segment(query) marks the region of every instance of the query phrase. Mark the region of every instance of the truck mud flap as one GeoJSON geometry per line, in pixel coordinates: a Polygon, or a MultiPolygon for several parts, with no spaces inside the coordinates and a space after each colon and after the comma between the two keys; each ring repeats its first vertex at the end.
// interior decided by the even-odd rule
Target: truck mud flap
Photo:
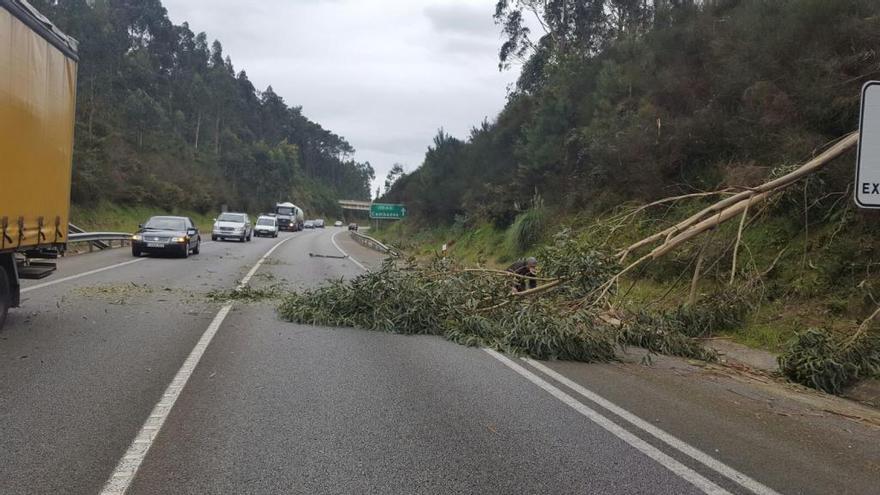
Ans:
{"type": "Polygon", "coordinates": [[[35,262],[31,262],[28,266],[18,265],[18,275],[20,279],[42,279],[52,274],[57,268],[54,263],[35,262]]]}

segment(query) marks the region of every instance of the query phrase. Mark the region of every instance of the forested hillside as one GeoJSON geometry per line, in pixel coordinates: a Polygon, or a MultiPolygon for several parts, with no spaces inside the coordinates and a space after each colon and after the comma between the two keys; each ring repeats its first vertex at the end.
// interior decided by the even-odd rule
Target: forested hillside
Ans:
{"type": "MultiPolygon", "coordinates": [[[[476,125],[464,139],[439,132],[418,171],[399,179],[386,198],[408,203],[410,211],[429,222],[452,223],[456,216],[489,220],[503,228],[528,207],[535,193],[556,210],[600,212],[626,201],[644,201],[677,194],[727,186],[749,186],[768,175],[772,167],[801,161],[822,145],[857,127],[859,89],[864,80],[880,76],[880,3],[873,0],[674,0],[649,2],[623,0],[531,1],[499,0],[495,17],[506,38],[500,51],[500,67],[522,67],[522,73],[503,111],[494,120],[476,125]],[[529,33],[526,21],[538,20],[544,30],[529,33]]],[[[843,189],[852,169],[840,167],[834,178],[843,189]]]]}
{"type": "Polygon", "coordinates": [[[309,208],[334,213],[336,198],[368,199],[373,171],[370,165],[352,160],[353,148],[346,140],[305,117],[298,106],[291,107],[270,88],[256,90],[243,69],[237,71],[218,40],[211,40],[205,32],[194,32],[187,23],[174,26],[159,0],[32,0],[32,4],[80,43],[80,56],[72,201],[81,206],[100,200],[168,209],[181,208],[205,212],[226,204],[231,208],[255,211],[266,209],[275,201],[291,199],[309,208]]]}
{"type": "MultiPolygon", "coordinates": [[[[852,196],[856,135],[840,139],[858,128],[860,89],[864,81],[880,78],[880,2],[873,0],[731,0],[679,1],[577,0],[548,1],[498,0],[495,16],[505,37],[500,52],[500,68],[522,66],[521,76],[498,117],[475,126],[463,140],[440,130],[419,169],[390,179],[384,200],[405,202],[412,217],[375,234],[405,251],[433,257],[442,244],[453,258],[503,267],[517,257],[533,253],[548,269],[545,273],[597,259],[615,264],[617,273],[586,300],[559,308],[583,308],[587,302],[618,315],[626,328],[643,328],[634,342],[653,349],[649,336],[725,337],[780,353],[780,370],[792,380],[835,393],[863,378],[880,374],[879,285],[876,275],[880,252],[876,213],[856,208],[852,196]],[[800,176],[798,167],[813,157],[824,164],[800,176]],[[786,185],[759,196],[756,188],[771,180],[786,185]],[[751,198],[728,209],[716,205],[751,198]],[[537,23],[541,32],[530,32],[526,26],[537,23]]],[[[595,275],[586,267],[574,280],[589,282],[595,275]]]]}

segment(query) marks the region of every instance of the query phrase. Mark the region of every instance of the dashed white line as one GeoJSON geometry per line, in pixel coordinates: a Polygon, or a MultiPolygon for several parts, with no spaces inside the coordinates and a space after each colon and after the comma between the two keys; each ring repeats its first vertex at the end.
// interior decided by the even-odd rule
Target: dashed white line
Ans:
{"type": "Polygon", "coordinates": [[[69,276],[23,288],[19,291],[22,293],[26,293],[34,290],[77,279],[90,275],[112,269],[140,262],[144,261],[148,258],[138,258],[136,259],[119,263],[69,276]]]}
{"type": "Polygon", "coordinates": [[[560,383],[568,387],[589,400],[615,414],[639,429],[644,431],[674,448],[740,485],[758,495],[780,495],[779,493],[692,446],[613,403],[544,365],[531,359],[523,358],[523,360],[560,383]]]}
{"type": "MultiPolygon", "coordinates": [[[[97,273],[116,268],[147,260],[149,258],[139,258],[99,268],[73,275],[56,279],[46,282],[22,288],[19,292],[26,293],[38,289],[77,279],[97,273]]],[[[204,245],[214,241],[202,241],[200,244],[204,245]]]]}
{"type": "Polygon", "coordinates": [[[338,251],[349,258],[353,262],[363,270],[366,271],[370,271],[366,267],[353,257],[347,253],[339,246],[335,240],[336,235],[344,231],[338,231],[331,236],[331,241],[338,251]]]}
{"type": "MultiPolygon", "coordinates": [[[[231,301],[223,305],[205,331],[159,400],[102,489],[101,495],[120,495],[126,492],[178,398],[206,350],[233,306],[231,301]]],[[[245,286],[268,257],[282,244],[294,237],[286,237],[277,243],[263,255],[238,284],[237,290],[245,286]]]]}
{"type": "Polygon", "coordinates": [[[250,280],[254,275],[259,268],[270,255],[280,246],[285,242],[293,238],[294,237],[286,237],[277,243],[265,253],[241,280],[237,288],[240,289],[244,287],[250,280]]]}
{"type": "Polygon", "coordinates": [[[485,348],[483,350],[514,371],[606,430],[685,480],[689,482],[706,494],[717,495],[732,495],[728,491],[698,473],[615,423],[606,417],[582,403],[505,356],[493,350],[485,348]]]}

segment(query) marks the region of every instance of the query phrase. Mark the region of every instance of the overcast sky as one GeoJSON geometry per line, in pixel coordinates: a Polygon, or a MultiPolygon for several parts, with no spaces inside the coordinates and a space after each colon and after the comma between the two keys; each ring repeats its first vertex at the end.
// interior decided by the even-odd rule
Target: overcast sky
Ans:
{"type": "Polygon", "coordinates": [[[485,118],[493,119],[504,104],[508,86],[517,78],[514,71],[498,72],[496,59],[501,37],[492,17],[496,0],[214,0],[163,0],[175,25],[187,21],[194,32],[205,31],[210,40],[219,39],[237,70],[245,70],[256,87],[262,90],[269,85],[291,105],[301,105],[306,116],[346,139],[357,149],[356,160],[370,162],[376,171],[375,190],[395,162],[401,162],[409,172],[420,166],[428,145],[440,127],[460,139],[485,118]]]}

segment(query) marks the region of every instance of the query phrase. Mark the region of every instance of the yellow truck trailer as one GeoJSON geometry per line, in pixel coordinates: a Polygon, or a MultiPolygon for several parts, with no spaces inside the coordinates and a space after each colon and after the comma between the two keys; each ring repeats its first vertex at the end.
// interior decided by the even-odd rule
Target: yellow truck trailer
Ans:
{"type": "Polygon", "coordinates": [[[55,258],[65,247],[68,233],[76,92],[77,42],[62,32],[24,0],[0,0],[0,328],[5,321],[9,308],[18,306],[20,299],[19,278],[41,278],[52,273],[55,264],[44,260],[55,258]]]}

